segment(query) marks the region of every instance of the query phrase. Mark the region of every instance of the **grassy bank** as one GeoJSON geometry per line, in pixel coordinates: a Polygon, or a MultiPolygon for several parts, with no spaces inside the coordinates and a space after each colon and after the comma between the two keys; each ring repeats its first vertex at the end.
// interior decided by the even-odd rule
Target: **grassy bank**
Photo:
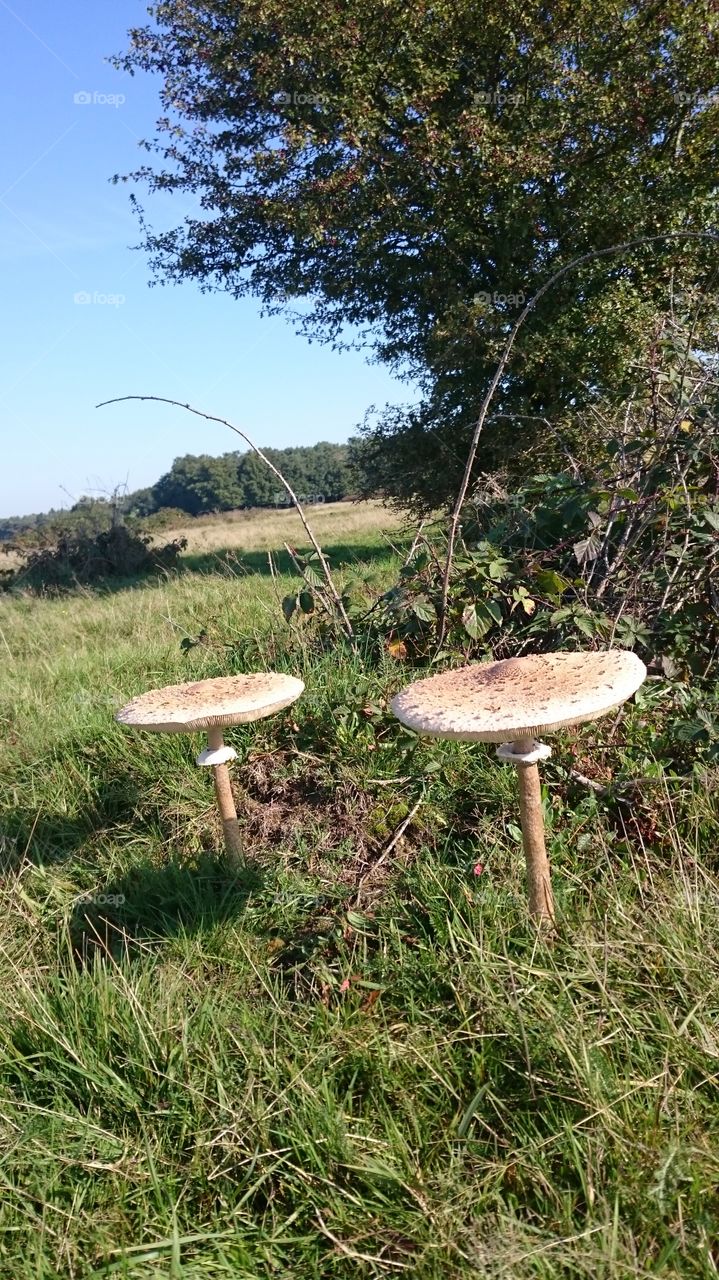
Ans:
{"type": "MultiPolygon", "coordinates": [[[[266,552],[300,536],[257,526],[234,541],[225,529],[188,550],[188,571],[166,580],[52,600],[0,598],[3,878],[0,923],[0,1275],[29,1277],[356,1277],[710,1277],[717,1273],[719,1150],[719,894],[716,778],[655,776],[647,798],[631,809],[571,781],[570,768],[589,754],[628,779],[648,771],[630,730],[642,707],[561,741],[546,768],[546,812],[560,918],[557,939],[540,941],[527,923],[513,775],[485,747],[417,742],[386,715],[386,699],[413,674],[393,661],[318,652],[280,618],[286,560],[270,572],[266,552]],[[225,866],[209,778],[193,764],[198,739],[132,736],[111,715],[130,696],[154,685],[263,665],[299,673],[307,693],[288,713],[228,736],[240,754],[232,773],[249,862],[239,878],[225,866]],[[206,628],[212,642],[182,653],[179,641],[206,628]]],[[[360,560],[375,584],[390,580],[399,559],[380,533],[381,509],[340,508],[321,533],[335,565],[360,560]]]]}

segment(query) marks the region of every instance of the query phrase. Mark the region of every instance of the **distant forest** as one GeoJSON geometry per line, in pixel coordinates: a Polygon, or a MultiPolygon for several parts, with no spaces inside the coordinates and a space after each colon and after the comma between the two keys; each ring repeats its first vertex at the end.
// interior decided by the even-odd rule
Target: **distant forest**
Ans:
{"type": "MultiPolygon", "coordinates": [[[[227,452],[219,457],[188,454],[175,459],[170,470],[152,486],[127,494],[101,498],[84,496],[70,508],[22,516],[0,518],[0,540],[8,540],[20,537],[55,533],[59,530],[109,523],[112,517],[146,519],[169,509],[193,516],[236,509],[280,506],[288,503],[286,491],[257,455],[251,452],[227,452]]],[[[321,442],[311,446],[264,450],[265,454],[283,474],[299,498],[306,504],[337,501],[354,495],[360,487],[353,464],[353,444],[336,444],[321,442]]]]}

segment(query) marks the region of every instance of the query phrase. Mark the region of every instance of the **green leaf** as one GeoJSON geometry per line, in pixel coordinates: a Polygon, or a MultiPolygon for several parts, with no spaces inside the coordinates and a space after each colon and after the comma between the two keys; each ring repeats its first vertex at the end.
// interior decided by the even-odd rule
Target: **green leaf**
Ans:
{"type": "Polygon", "coordinates": [[[309,584],[316,587],[319,586],[321,587],[323,583],[323,577],[314,569],[312,565],[307,564],[304,569],[304,578],[309,584]]]}
{"type": "Polygon", "coordinates": [[[299,604],[300,608],[304,614],[309,614],[313,612],[315,608],[314,597],[311,591],[305,590],[299,593],[299,604]]]}
{"type": "Polygon", "coordinates": [[[571,583],[559,574],[552,570],[546,569],[540,569],[534,575],[535,581],[541,593],[550,596],[560,596],[571,587],[571,583]]]}
{"type": "Polygon", "coordinates": [[[356,929],[364,929],[371,923],[368,918],[356,912],[350,910],[346,914],[346,919],[351,926],[356,929]]]}
{"type": "Polygon", "coordinates": [[[462,623],[466,631],[472,639],[478,639],[482,637],[488,629],[485,621],[481,621],[478,616],[476,604],[473,603],[465,607],[462,616],[462,623]]]}
{"type": "Polygon", "coordinates": [[[584,613],[579,613],[575,615],[575,624],[578,630],[589,637],[593,637],[596,633],[596,628],[591,615],[584,613]]]}
{"type": "Polygon", "coordinates": [[[431,622],[435,620],[436,616],[436,611],[434,606],[430,600],[425,596],[418,596],[411,604],[412,611],[417,618],[422,621],[431,622]]]}
{"type": "Polygon", "coordinates": [[[574,554],[579,564],[583,564],[596,558],[601,550],[602,544],[602,539],[593,534],[588,537],[574,544],[573,549],[574,554]]]}
{"type": "Polygon", "coordinates": [[[288,595],[282,599],[282,611],[286,621],[289,623],[298,606],[298,596],[288,595]]]}
{"type": "Polygon", "coordinates": [[[485,602],[480,600],[466,606],[462,615],[462,622],[465,629],[472,639],[480,639],[488,633],[494,625],[501,625],[503,621],[503,615],[500,607],[495,601],[485,602]]]}

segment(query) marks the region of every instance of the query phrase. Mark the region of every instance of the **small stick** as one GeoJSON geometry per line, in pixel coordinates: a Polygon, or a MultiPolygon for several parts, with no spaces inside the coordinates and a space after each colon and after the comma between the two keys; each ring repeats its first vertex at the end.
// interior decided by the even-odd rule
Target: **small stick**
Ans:
{"type": "Polygon", "coordinates": [[[414,818],[424,799],[424,791],[413,807],[398,826],[379,857],[360,878],[357,885],[356,901],[358,905],[363,886],[365,882],[387,858],[393,850],[414,818]]]}

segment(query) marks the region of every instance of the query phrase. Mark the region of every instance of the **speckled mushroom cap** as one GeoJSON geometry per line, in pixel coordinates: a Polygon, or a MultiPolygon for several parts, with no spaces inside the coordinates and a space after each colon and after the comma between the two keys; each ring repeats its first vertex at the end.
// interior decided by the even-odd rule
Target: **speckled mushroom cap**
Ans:
{"type": "Polygon", "coordinates": [[[296,677],[270,672],[245,674],[168,686],[145,693],[133,699],[116,714],[115,719],[123,725],[154,732],[190,732],[212,727],[251,722],[279,711],[293,703],[304,690],[304,683],[296,677]]]}
{"type": "Polygon", "coordinates": [[[559,652],[470,665],[410,684],[391,701],[391,710],[404,725],[425,736],[496,742],[513,741],[590,720],[616,708],[635,692],[646,677],[646,666],[634,653],[620,649],[601,652],[573,653],[559,652]]]}

